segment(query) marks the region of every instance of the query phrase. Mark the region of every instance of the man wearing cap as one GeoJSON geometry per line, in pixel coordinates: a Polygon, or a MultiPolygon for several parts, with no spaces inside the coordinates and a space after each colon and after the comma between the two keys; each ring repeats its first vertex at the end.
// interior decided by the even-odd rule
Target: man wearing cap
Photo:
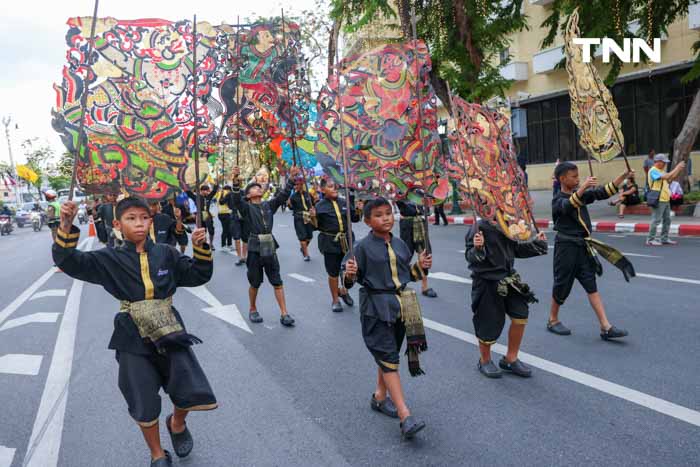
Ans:
{"type": "Polygon", "coordinates": [[[675,245],[677,243],[669,239],[670,224],[671,220],[670,213],[670,191],[669,186],[670,182],[677,178],[684,169],[687,164],[683,161],[679,162],[675,168],[670,172],[665,172],[666,165],[670,162],[668,158],[665,154],[659,154],[654,157],[654,165],[650,169],[647,176],[647,181],[649,188],[647,196],[647,202],[651,199],[652,192],[659,192],[658,199],[658,204],[655,206],[650,206],[652,210],[652,219],[646,243],[647,246],[675,245]],[[661,236],[657,238],[657,230],[659,223],[662,223],[661,236]]]}

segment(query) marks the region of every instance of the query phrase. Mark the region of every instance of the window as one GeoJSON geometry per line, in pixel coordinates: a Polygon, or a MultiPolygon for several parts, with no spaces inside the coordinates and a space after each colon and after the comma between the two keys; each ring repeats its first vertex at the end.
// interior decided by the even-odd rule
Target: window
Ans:
{"type": "Polygon", "coordinates": [[[508,64],[510,56],[510,53],[509,48],[505,48],[500,51],[499,56],[499,62],[501,66],[504,66],[508,64]]]}

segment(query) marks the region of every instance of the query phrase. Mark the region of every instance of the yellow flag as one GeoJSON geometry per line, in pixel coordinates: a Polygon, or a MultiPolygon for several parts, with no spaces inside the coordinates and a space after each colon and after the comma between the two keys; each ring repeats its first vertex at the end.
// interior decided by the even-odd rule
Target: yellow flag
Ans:
{"type": "Polygon", "coordinates": [[[39,179],[38,175],[32,169],[25,165],[17,165],[17,175],[33,184],[39,179]]]}
{"type": "Polygon", "coordinates": [[[566,28],[565,35],[566,68],[568,73],[569,85],[569,93],[571,101],[571,117],[580,131],[580,144],[593,157],[602,163],[614,158],[623,151],[620,145],[625,145],[617,109],[610,92],[601,79],[595,67],[590,63],[583,63],[581,46],[574,44],[572,39],[580,37],[578,25],[579,16],[577,9],[571,16],[566,28]]]}

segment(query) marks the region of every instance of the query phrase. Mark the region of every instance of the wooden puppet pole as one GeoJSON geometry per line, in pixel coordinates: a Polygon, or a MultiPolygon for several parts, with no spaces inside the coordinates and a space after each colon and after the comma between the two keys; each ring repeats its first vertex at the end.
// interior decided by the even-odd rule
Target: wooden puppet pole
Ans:
{"type": "Polygon", "coordinates": [[[340,141],[340,147],[343,164],[343,168],[344,186],[346,206],[346,220],[350,258],[354,258],[354,253],[352,227],[352,221],[350,199],[349,191],[348,164],[345,148],[344,123],[344,112],[343,107],[340,77],[340,65],[338,48],[336,48],[335,55],[335,59],[336,65],[335,74],[337,86],[338,111],[339,119],[340,141]]]}
{"type": "Polygon", "coordinates": [[[478,229],[476,210],[476,206],[472,191],[471,189],[469,176],[464,158],[466,154],[466,149],[459,130],[459,126],[453,101],[449,83],[446,80],[447,92],[450,103],[451,113],[455,126],[456,133],[461,154],[461,161],[467,187],[468,196],[470,202],[474,226],[478,229]]]}
{"type": "MultiPolygon", "coordinates": [[[[240,67],[238,67],[235,93],[236,105],[236,154],[236,166],[240,168],[240,119],[242,115],[242,112],[240,108],[240,67]]],[[[236,46],[237,62],[240,60],[240,16],[237,16],[236,46]]]]}
{"type": "MultiPolygon", "coordinates": [[[[290,95],[289,84],[289,74],[285,69],[286,87],[286,98],[289,115],[289,122],[291,134],[290,143],[292,148],[293,162],[293,166],[297,165],[296,133],[295,123],[290,95]]],[[[288,50],[286,38],[286,27],[283,7],[281,10],[284,56],[285,62],[288,57],[288,50]]],[[[283,64],[286,68],[286,63],[283,64]]]]}
{"type": "Polygon", "coordinates": [[[199,150],[198,141],[197,109],[198,89],[197,53],[197,19],[195,14],[193,23],[192,56],[193,90],[193,111],[194,151],[195,173],[195,186],[197,210],[196,217],[196,226],[201,228],[201,220],[202,202],[200,192],[199,150]]]}
{"type": "MultiPolygon", "coordinates": [[[[431,254],[431,248],[429,238],[429,229],[427,193],[428,187],[426,186],[427,164],[427,157],[425,149],[423,145],[422,136],[422,126],[423,122],[422,113],[422,102],[420,89],[421,81],[420,64],[418,58],[418,46],[415,7],[411,7],[411,18],[414,54],[413,54],[416,67],[416,93],[418,116],[416,127],[418,140],[422,151],[423,167],[423,218],[424,224],[423,228],[425,239],[425,247],[427,254],[431,254]]],[[[437,213],[434,215],[437,217],[437,213]]]]}
{"type": "MultiPolygon", "coordinates": [[[[87,99],[89,90],[88,87],[89,72],[84,81],[83,92],[80,105],[81,110],[77,144],[73,159],[73,163],[68,200],[72,202],[77,181],[77,170],[78,162],[82,148],[84,133],[85,118],[87,99]]],[[[94,47],[94,39],[98,12],[99,0],[95,0],[92,20],[90,37],[88,45],[86,64],[88,71],[92,69],[90,62],[94,47]]]]}
{"type": "MultiPolygon", "coordinates": [[[[599,96],[601,102],[608,118],[608,123],[612,126],[614,135],[617,143],[620,148],[627,170],[630,171],[632,170],[629,163],[624,146],[622,142],[619,134],[617,128],[614,123],[609,109],[608,104],[604,99],[603,92],[597,79],[594,79],[599,96]]],[[[589,71],[590,69],[591,74],[595,76],[591,63],[588,63],[589,71]]],[[[593,176],[592,167],[591,168],[590,154],[589,157],[589,168],[592,176],[593,176]]]]}

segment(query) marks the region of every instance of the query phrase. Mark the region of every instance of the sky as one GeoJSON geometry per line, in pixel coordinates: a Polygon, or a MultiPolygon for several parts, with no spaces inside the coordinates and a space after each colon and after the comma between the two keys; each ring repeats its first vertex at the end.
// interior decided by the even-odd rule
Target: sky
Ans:
{"type": "MultiPolygon", "coordinates": [[[[11,115],[12,121],[10,127],[12,150],[16,164],[25,161],[21,146],[23,140],[35,137],[47,142],[58,156],[64,151],[64,147],[51,127],[51,110],[55,104],[55,93],[51,85],[59,83],[66,50],[65,37],[67,18],[77,16],[91,16],[94,8],[93,0],[19,0],[4,6],[0,20],[0,42],[3,46],[0,56],[0,119],[11,115]]],[[[241,18],[259,16],[279,16],[281,7],[285,8],[285,15],[293,16],[313,7],[313,0],[296,0],[292,2],[267,0],[204,1],[162,0],[100,0],[98,17],[110,16],[119,19],[156,18],[171,20],[190,18],[196,13],[198,21],[207,21],[213,24],[228,23],[234,25],[239,14],[241,18]]],[[[9,162],[8,149],[4,126],[0,126],[2,134],[0,145],[0,161],[9,162]]]]}

